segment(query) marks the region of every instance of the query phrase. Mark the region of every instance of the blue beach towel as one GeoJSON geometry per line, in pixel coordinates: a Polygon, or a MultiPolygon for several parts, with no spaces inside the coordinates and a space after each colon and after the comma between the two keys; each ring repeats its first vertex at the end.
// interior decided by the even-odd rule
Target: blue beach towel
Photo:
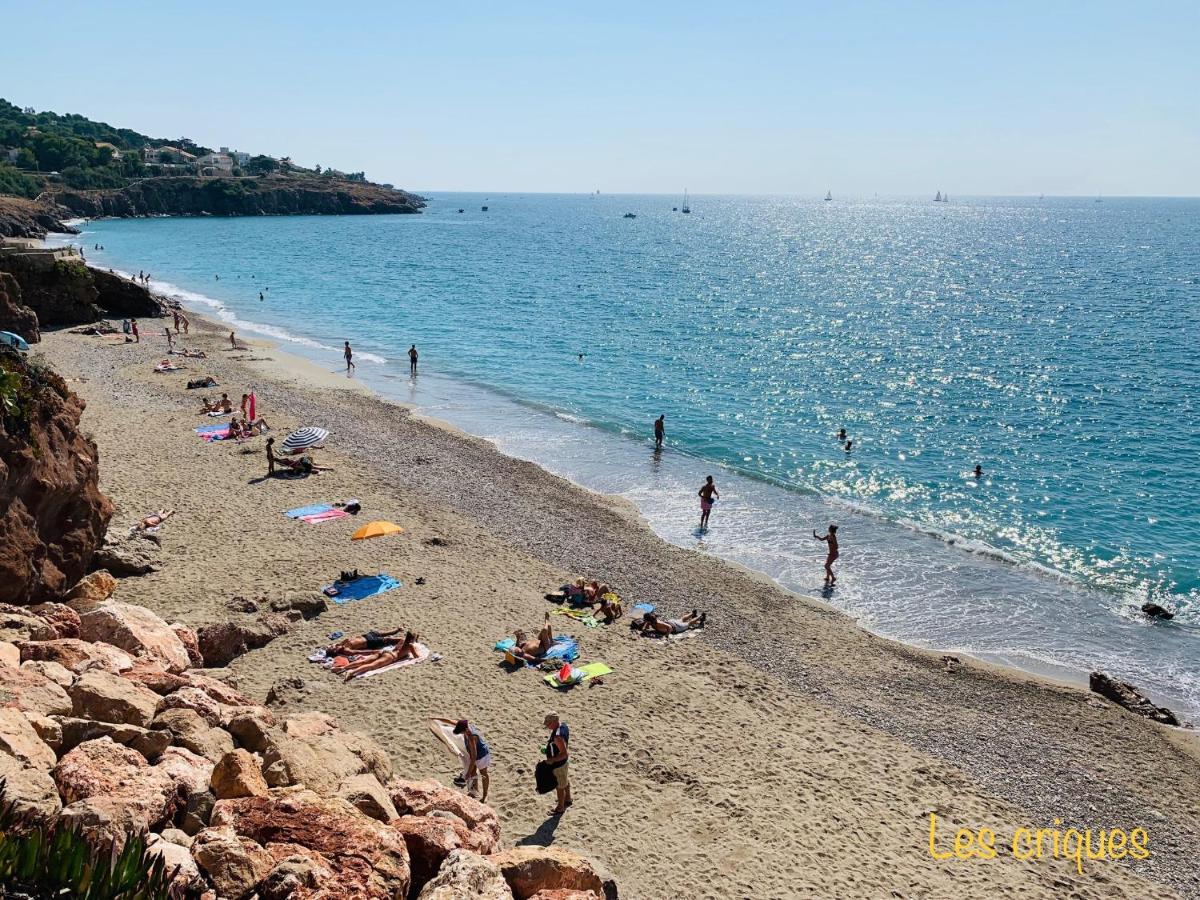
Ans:
{"type": "Polygon", "coordinates": [[[329,511],[334,507],[327,504],[315,504],[308,506],[302,507],[286,511],[285,514],[288,518],[297,519],[307,515],[314,515],[329,511]]]}
{"type": "Polygon", "coordinates": [[[644,603],[641,603],[633,605],[632,609],[638,611],[645,613],[652,613],[656,608],[654,604],[644,603]]]}
{"type": "Polygon", "coordinates": [[[365,576],[349,583],[336,582],[330,586],[336,588],[338,593],[330,598],[336,603],[341,604],[364,599],[393,590],[402,586],[401,582],[384,573],[376,576],[365,576]]]}
{"type": "MultiPolygon", "coordinates": [[[[541,660],[561,660],[565,662],[571,662],[579,658],[580,653],[577,639],[569,636],[559,636],[541,660]]],[[[497,642],[494,646],[494,650],[502,652],[508,652],[515,648],[515,638],[506,638],[497,642]]],[[[525,665],[534,665],[529,662],[525,665]]]]}
{"type": "Polygon", "coordinates": [[[194,429],[195,433],[203,435],[204,434],[211,434],[228,430],[230,424],[226,423],[219,424],[201,426],[194,429]]]}

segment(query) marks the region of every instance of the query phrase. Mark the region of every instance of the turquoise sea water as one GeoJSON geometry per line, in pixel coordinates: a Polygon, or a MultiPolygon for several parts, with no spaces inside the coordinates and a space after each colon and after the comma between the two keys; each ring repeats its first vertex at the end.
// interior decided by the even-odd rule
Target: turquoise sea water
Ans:
{"type": "Polygon", "coordinates": [[[357,348],[361,379],[590,487],[625,495],[665,537],[759,568],[797,590],[819,594],[821,550],[809,532],[840,521],[843,550],[840,584],[826,599],[882,633],[923,644],[1074,672],[1104,667],[1166,700],[1200,710],[1200,432],[1195,409],[1200,392],[1200,200],[996,199],[826,202],[786,198],[696,197],[686,217],[669,196],[436,195],[422,216],[132,220],[92,222],[78,239],[94,264],[146,271],[186,302],[339,368],[341,340],[357,348]],[[695,535],[695,490],[710,471],[723,491],[708,534],[695,535]],[[1146,624],[1137,609],[1150,598],[1179,612],[1170,625],[1146,624]],[[648,446],[652,419],[666,413],[669,451],[656,458],[648,446]],[[423,372],[414,384],[408,379],[406,349],[417,343],[423,372]],[[855,444],[848,454],[834,437],[843,426],[855,444]]]}

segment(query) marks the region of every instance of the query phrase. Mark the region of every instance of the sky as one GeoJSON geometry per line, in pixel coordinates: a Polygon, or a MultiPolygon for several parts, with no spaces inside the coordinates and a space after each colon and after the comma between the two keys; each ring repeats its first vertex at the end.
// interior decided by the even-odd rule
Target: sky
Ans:
{"type": "Polygon", "coordinates": [[[156,136],[178,137],[353,171],[415,191],[673,193],[837,194],[841,196],[910,195],[1200,195],[1200,2],[1055,2],[703,2],[370,2],[77,2],[35,3],[0,0],[3,55],[0,96],[22,106],[77,113],[156,136]]]}

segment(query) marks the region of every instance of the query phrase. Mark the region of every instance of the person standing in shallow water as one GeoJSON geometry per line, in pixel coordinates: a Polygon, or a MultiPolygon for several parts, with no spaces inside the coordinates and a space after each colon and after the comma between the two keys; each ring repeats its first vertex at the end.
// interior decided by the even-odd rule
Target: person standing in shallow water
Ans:
{"type": "Polygon", "coordinates": [[[830,586],[836,582],[836,577],[833,572],[832,567],[833,562],[839,557],[839,552],[837,535],[838,525],[830,524],[826,536],[819,536],[813,529],[813,537],[828,544],[828,552],[825,564],[825,585],[830,586]]]}
{"type": "Polygon", "coordinates": [[[707,528],[710,514],[714,501],[719,498],[719,492],[716,487],[712,475],[706,476],[706,482],[700,489],[698,493],[701,503],[701,508],[700,529],[703,530],[707,528]]]}
{"type": "Polygon", "coordinates": [[[417,375],[418,367],[418,351],[414,344],[410,346],[408,353],[410,361],[410,375],[417,375]]]}
{"type": "Polygon", "coordinates": [[[352,359],[353,355],[353,352],[348,340],[344,342],[344,349],[343,353],[346,364],[346,372],[349,377],[355,365],[352,359]]]}
{"type": "Polygon", "coordinates": [[[655,420],[654,427],[655,445],[656,449],[662,449],[665,436],[665,415],[661,415],[655,420]]]}

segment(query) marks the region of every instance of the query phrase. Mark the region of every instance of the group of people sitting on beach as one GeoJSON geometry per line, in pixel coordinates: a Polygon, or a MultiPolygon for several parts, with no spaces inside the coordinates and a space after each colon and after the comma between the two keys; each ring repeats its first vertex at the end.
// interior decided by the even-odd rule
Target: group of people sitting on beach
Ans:
{"type": "Polygon", "coordinates": [[[396,637],[403,629],[397,628],[387,631],[370,631],[358,637],[346,638],[327,647],[325,651],[327,657],[335,660],[334,669],[346,682],[369,672],[382,669],[402,661],[420,658],[419,636],[411,630],[405,631],[403,639],[398,642],[396,637]],[[339,665],[338,660],[347,660],[339,665]]]}
{"type": "Polygon", "coordinates": [[[227,394],[223,392],[219,400],[212,402],[206,397],[202,397],[202,407],[200,412],[203,414],[229,414],[233,412],[232,404],[227,394]]]}
{"type": "Polygon", "coordinates": [[[565,603],[574,608],[594,608],[597,619],[609,625],[624,614],[622,601],[609,585],[595,580],[588,581],[580,576],[561,586],[558,591],[546,594],[546,599],[559,604],[565,603]]]}

